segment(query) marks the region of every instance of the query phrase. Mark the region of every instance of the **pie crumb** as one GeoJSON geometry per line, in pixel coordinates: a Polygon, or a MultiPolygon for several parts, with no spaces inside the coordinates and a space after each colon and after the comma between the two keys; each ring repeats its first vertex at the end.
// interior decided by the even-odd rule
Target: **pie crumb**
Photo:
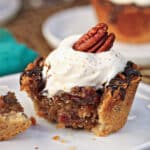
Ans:
{"type": "Polygon", "coordinates": [[[56,136],[58,135],[54,136],[53,135],[52,139],[57,141],[60,140],[60,136],[56,136]]]}
{"type": "Polygon", "coordinates": [[[58,141],[62,143],[66,143],[66,140],[65,140],[61,138],[59,137],[61,136],[55,135],[57,136],[53,136],[52,139],[56,141],[58,141]]]}
{"type": "Polygon", "coordinates": [[[33,127],[34,126],[36,125],[36,121],[35,117],[31,116],[30,119],[32,123],[33,127]]]}

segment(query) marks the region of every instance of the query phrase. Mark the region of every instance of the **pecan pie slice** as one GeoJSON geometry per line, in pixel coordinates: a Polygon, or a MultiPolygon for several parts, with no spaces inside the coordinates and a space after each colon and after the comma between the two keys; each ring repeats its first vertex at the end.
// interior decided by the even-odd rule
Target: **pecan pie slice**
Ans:
{"type": "MultiPolygon", "coordinates": [[[[20,133],[24,131],[30,127],[31,123],[30,119],[28,119],[28,118],[25,113],[24,114],[23,108],[17,100],[15,94],[13,92],[9,92],[4,95],[0,95],[0,140],[7,140],[20,133]]],[[[0,88],[0,91],[3,90],[1,86],[0,88]]]]}
{"type": "MultiPolygon", "coordinates": [[[[96,135],[101,136],[105,136],[122,128],[127,120],[128,115],[136,92],[137,87],[141,79],[141,76],[137,66],[131,62],[127,62],[127,63],[123,71],[118,73],[117,75],[110,80],[108,84],[105,83],[98,88],[95,86],[76,86],[71,88],[70,92],[63,91],[57,92],[54,96],[50,97],[47,96],[47,92],[45,89],[46,83],[46,79],[43,78],[42,72],[44,67],[45,59],[43,58],[39,58],[32,63],[28,65],[24,72],[22,74],[20,78],[20,83],[21,89],[27,92],[32,99],[34,103],[35,109],[38,115],[42,117],[51,122],[56,122],[62,127],[80,128],[89,130],[93,131],[96,135]]],[[[99,53],[107,51],[112,47],[115,37],[113,33],[107,33],[108,28],[106,24],[99,24],[93,28],[86,34],[82,36],[79,40],[75,42],[72,46],[76,51],[81,51],[87,53],[99,53]]]]}

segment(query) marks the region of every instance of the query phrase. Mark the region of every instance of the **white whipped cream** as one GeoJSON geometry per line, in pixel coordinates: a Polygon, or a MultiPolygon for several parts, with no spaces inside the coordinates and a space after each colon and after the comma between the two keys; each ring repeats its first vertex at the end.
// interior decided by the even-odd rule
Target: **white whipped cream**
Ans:
{"type": "Polygon", "coordinates": [[[46,85],[45,90],[48,90],[48,96],[50,97],[60,91],[64,91],[69,92],[72,87],[79,86],[96,86],[96,88],[101,88],[102,84],[107,83],[118,73],[124,70],[125,66],[127,62],[121,55],[113,50],[108,51],[95,54],[93,53],[88,53],[84,52],[76,51],[72,48],[73,43],[79,39],[81,35],[75,35],[77,36],[72,36],[62,41],[58,48],[51,53],[46,59],[45,61],[45,65],[43,69],[43,78],[46,79],[46,85]],[[47,66],[51,66],[50,68],[47,66]]]}
{"type": "Polygon", "coordinates": [[[109,0],[112,2],[118,4],[129,4],[133,3],[140,6],[146,6],[150,5],[150,0],[109,0]]]}

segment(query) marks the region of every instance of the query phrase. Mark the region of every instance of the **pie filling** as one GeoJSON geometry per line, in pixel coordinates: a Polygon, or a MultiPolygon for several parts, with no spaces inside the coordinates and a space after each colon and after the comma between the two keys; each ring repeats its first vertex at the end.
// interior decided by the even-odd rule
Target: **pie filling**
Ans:
{"type": "Polygon", "coordinates": [[[2,96],[0,96],[0,115],[6,114],[12,112],[18,113],[19,112],[23,112],[23,110],[22,106],[18,103],[14,93],[12,92],[8,92],[6,95],[2,96]]]}

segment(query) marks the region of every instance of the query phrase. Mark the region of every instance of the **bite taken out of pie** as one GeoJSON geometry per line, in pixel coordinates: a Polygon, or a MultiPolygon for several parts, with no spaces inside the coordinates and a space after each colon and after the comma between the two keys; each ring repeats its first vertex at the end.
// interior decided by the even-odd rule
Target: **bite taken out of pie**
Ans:
{"type": "Polygon", "coordinates": [[[57,48],[45,58],[39,58],[27,66],[20,78],[20,82],[21,90],[26,91],[33,101],[37,114],[50,122],[55,122],[62,127],[67,127],[85,129],[89,130],[100,136],[104,136],[117,131],[124,126],[131,108],[138,85],[141,80],[141,76],[137,66],[133,63],[127,60],[112,48],[115,37],[114,33],[108,33],[108,27],[105,23],[100,23],[83,35],[77,35],[71,36],[63,40],[57,48]]]}

